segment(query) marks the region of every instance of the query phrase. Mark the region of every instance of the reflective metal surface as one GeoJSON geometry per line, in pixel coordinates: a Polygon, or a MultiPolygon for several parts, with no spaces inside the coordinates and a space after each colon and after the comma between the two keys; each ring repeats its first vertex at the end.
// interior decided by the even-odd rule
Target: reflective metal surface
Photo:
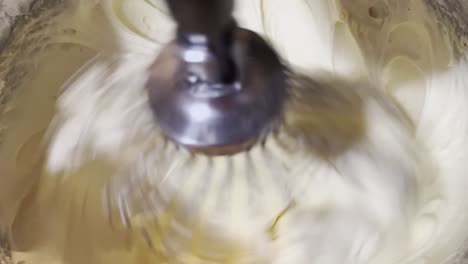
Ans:
{"type": "Polygon", "coordinates": [[[286,70],[275,51],[256,33],[237,27],[231,16],[233,5],[232,1],[195,1],[168,1],[178,25],[178,39],[164,49],[151,69],[151,77],[147,84],[152,108],[159,125],[167,137],[191,150],[211,155],[225,155],[244,150],[254,144],[260,137],[271,129],[280,117],[286,98],[286,70]],[[210,8],[197,5],[192,8],[193,3],[208,5],[210,8]]]}

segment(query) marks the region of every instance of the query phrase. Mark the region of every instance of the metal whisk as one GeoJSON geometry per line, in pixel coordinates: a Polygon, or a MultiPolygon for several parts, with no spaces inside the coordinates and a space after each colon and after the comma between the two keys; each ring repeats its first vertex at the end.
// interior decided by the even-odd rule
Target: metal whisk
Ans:
{"type": "MultiPolygon", "coordinates": [[[[399,191],[387,185],[389,178],[402,182],[412,181],[414,157],[406,148],[412,148],[409,130],[399,110],[366,83],[357,83],[341,80],[332,74],[292,73],[271,46],[256,33],[238,27],[232,15],[233,0],[168,0],[167,4],[178,25],[176,39],[161,50],[157,59],[146,73],[151,60],[140,63],[141,58],[135,55],[117,59],[112,70],[108,69],[109,62],[96,60],[71,83],[60,99],[56,123],[58,129],[50,148],[49,163],[59,170],[76,171],[88,161],[110,161],[112,169],[103,187],[104,205],[112,225],[143,233],[149,246],[171,263],[272,263],[270,258],[279,258],[284,252],[276,252],[275,244],[280,240],[287,246],[304,245],[302,240],[288,241],[284,234],[293,230],[295,225],[281,227],[283,216],[301,218],[301,211],[313,212],[312,216],[321,215],[310,202],[317,193],[327,199],[313,201],[320,207],[334,196],[334,183],[363,184],[361,174],[370,175],[364,180],[386,191],[375,193],[363,200],[370,203],[379,198],[389,204],[399,204],[391,194],[399,191]],[[355,166],[355,158],[366,166],[355,166]]],[[[314,239],[303,255],[320,256],[314,239]]],[[[336,202],[348,209],[348,199],[355,199],[356,192],[349,192],[347,197],[336,202]]],[[[289,263],[310,263],[310,258],[305,259],[289,263]]],[[[77,177],[84,177],[83,172],[77,172],[77,177]]],[[[364,222],[356,218],[356,226],[364,222]]],[[[95,174],[102,174],[98,167],[95,174]]]]}
{"type": "Polygon", "coordinates": [[[250,148],[260,137],[271,129],[280,116],[286,99],[286,69],[271,46],[256,33],[239,27],[232,16],[233,0],[168,0],[167,3],[178,26],[176,39],[165,47],[150,70],[150,77],[147,85],[152,109],[159,125],[167,137],[193,151],[211,155],[221,155],[232,154],[250,148]]]}

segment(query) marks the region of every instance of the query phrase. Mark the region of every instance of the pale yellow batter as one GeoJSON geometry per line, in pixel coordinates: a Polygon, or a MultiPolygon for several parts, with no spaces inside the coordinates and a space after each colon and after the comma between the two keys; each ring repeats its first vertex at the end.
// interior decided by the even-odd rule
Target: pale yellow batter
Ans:
{"type": "MultiPolygon", "coordinates": [[[[369,126],[365,143],[338,157],[332,165],[307,155],[307,150],[297,148],[287,152],[272,140],[268,156],[256,149],[252,154],[253,169],[245,156],[211,161],[199,157],[191,167],[160,168],[165,158],[176,164],[186,162],[187,155],[182,152],[158,152],[159,142],[147,136],[153,128],[142,87],[145,69],[153,60],[162,44],[171,39],[174,27],[161,0],[80,0],[68,5],[60,16],[48,19],[49,31],[37,35],[48,35],[49,46],[34,56],[34,70],[21,82],[14,105],[2,117],[2,124],[7,127],[0,150],[0,219],[5,227],[10,227],[17,259],[33,263],[161,263],[162,259],[147,243],[171,258],[178,258],[189,263],[211,263],[196,261],[193,252],[215,259],[230,258],[229,263],[440,263],[461,246],[468,232],[465,226],[468,203],[466,197],[467,126],[466,122],[468,93],[465,83],[466,62],[453,57],[450,43],[421,1],[243,0],[237,1],[236,17],[243,26],[259,32],[272,43],[294,68],[313,76],[320,76],[321,71],[333,72],[347,80],[359,81],[378,88],[397,99],[416,127],[406,126],[394,109],[389,111],[379,99],[365,98],[365,119],[369,126]],[[156,218],[146,212],[163,212],[165,208],[149,211],[136,193],[125,194],[124,185],[133,191],[143,188],[146,199],[162,206],[176,195],[188,206],[172,223],[163,213],[156,216],[167,233],[158,235],[147,221],[156,218]],[[60,88],[76,69],[100,52],[84,71],[74,76],[67,91],[60,97],[58,114],[50,131],[53,144],[41,149],[42,135],[54,114],[54,102],[60,88]],[[111,203],[114,228],[109,227],[103,205],[111,203]],[[112,180],[110,202],[101,195],[110,175],[112,180]],[[40,178],[42,150],[50,149],[44,172],[40,178]],[[157,170],[173,171],[171,175],[154,175],[157,170]],[[98,83],[103,77],[114,83],[98,83]],[[156,188],[162,188],[157,196],[153,197],[156,188]],[[128,128],[139,123],[138,130],[128,128]],[[273,181],[269,175],[280,175],[273,181]],[[371,151],[373,159],[364,153],[371,151]],[[280,222],[274,222],[284,212],[280,222]],[[233,179],[226,186],[225,179],[233,179]],[[123,193],[123,201],[116,193],[123,193]],[[257,177],[246,177],[250,173],[257,177]]],[[[332,78],[322,76],[323,82],[335,87],[352,89],[332,78]]],[[[294,147],[295,139],[285,138],[287,143],[294,147]]]]}

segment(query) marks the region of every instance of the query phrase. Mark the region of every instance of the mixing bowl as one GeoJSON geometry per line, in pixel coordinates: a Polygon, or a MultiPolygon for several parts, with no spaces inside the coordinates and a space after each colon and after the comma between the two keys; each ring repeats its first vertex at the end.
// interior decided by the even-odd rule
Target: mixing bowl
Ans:
{"type": "MultiPolygon", "coordinates": [[[[63,84],[80,68],[96,55],[96,47],[115,46],[122,43],[113,43],[111,36],[108,41],[93,42],[92,34],[116,34],[116,32],[101,32],[97,24],[81,24],[81,28],[67,28],[51,24],[51,18],[59,16],[74,0],[0,0],[0,248],[0,264],[9,261],[11,248],[21,257],[21,253],[26,252],[40,244],[42,233],[29,226],[34,222],[24,220],[33,211],[38,215],[42,209],[34,208],[32,199],[54,199],[46,195],[37,194],[35,187],[42,180],[32,172],[39,171],[43,152],[41,142],[54,112],[55,101],[63,84]],[[35,82],[45,84],[51,89],[46,92],[34,87],[35,82]],[[79,45],[74,45],[77,38],[85,41],[79,45]],[[54,34],[58,37],[51,41],[49,36],[54,34]],[[16,108],[19,104],[23,105],[22,109],[16,108]],[[47,31],[52,34],[42,34],[47,31]]],[[[464,61],[468,39],[468,0],[427,0],[423,2],[431,13],[437,18],[439,34],[448,37],[436,39],[436,32],[428,41],[433,47],[447,45],[447,53],[452,53],[455,60],[443,63],[457,69],[459,61],[464,61]]],[[[432,259],[439,259],[439,263],[456,264],[468,263],[467,247],[468,229],[462,226],[468,227],[468,201],[456,200],[460,196],[455,196],[455,202],[459,203],[456,221],[452,224],[458,227],[439,242],[441,248],[449,242],[456,245],[449,255],[440,256],[435,245],[434,256],[429,256],[410,263],[435,263],[432,259]]],[[[414,0],[336,0],[348,9],[347,18],[353,23],[357,23],[365,16],[375,19],[374,30],[380,26],[388,15],[387,6],[404,4],[410,6],[414,0]]],[[[103,232],[105,237],[119,241],[117,248],[128,248],[129,235],[122,229],[113,229],[97,224],[93,228],[103,232]]],[[[135,46],[129,47],[124,45],[117,48],[124,50],[128,48],[135,50],[157,48],[154,43],[163,43],[170,39],[163,37],[159,39],[143,36],[146,41],[141,41],[135,46]]],[[[79,206],[88,206],[94,214],[88,221],[103,222],[100,205],[91,205],[79,199],[85,195],[77,193],[74,203],[79,206]]],[[[173,25],[162,20],[155,30],[142,16],[141,20],[128,21],[127,25],[133,23],[147,26],[148,31],[172,31],[173,25]]],[[[75,233],[80,231],[66,229],[63,224],[56,222],[57,230],[47,230],[52,237],[61,232],[75,233]]],[[[103,1],[111,4],[118,14],[112,19],[122,19],[123,15],[119,11],[125,1],[103,1]]],[[[143,35],[136,27],[129,27],[117,34],[143,35]]],[[[77,249],[70,258],[79,263],[80,255],[92,254],[88,251],[77,249]]],[[[98,11],[87,14],[90,21],[100,21],[102,15],[98,11]]],[[[422,44],[416,40],[419,36],[407,34],[407,47],[413,43],[422,44]]],[[[99,178],[89,180],[90,185],[85,192],[98,187],[99,178]]],[[[100,0],[80,0],[87,5],[94,6],[100,0]]],[[[72,214],[70,222],[77,221],[79,215],[72,214]]],[[[47,263],[47,256],[36,256],[41,261],[47,263]]],[[[63,197],[72,189],[59,190],[63,197]]],[[[441,201],[435,199],[431,206],[440,206],[441,201]]],[[[50,215],[48,221],[54,222],[54,215],[50,215]]],[[[415,45],[415,49],[425,49],[425,47],[415,45]]],[[[147,0],[148,3],[155,3],[159,0],[147,0]]],[[[364,46],[370,44],[363,41],[360,45],[364,46]]],[[[46,186],[53,191],[56,186],[46,186]]],[[[421,114],[408,109],[414,115],[421,114]]],[[[160,34],[167,37],[172,34],[160,34]]],[[[79,7],[74,12],[80,13],[79,7]]],[[[417,58],[422,61],[428,58],[417,58]]]]}

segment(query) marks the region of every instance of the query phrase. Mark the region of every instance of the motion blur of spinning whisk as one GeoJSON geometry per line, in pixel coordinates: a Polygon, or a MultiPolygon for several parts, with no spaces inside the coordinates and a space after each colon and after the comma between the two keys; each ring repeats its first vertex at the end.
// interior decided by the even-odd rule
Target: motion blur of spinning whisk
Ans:
{"type": "MultiPolygon", "coordinates": [[[[329,198],[339,204],[339,213],[320,212],[323,218],[312,217],[308,220],[310,233],[319,232],[321,221],[335,216],[348,217],[349,229],[342,230],[343,226],[332,221],[325,229],[340,230],[351,237],[368,231],[365,225],[369,221],[384,229],[397,222],[397,215],[413,206],[416,198],[397,187],[388,186],[388,178],[414,187],[418,172],[418,158],[411,139],[412,127],[398,108],[365,83],[352,83],[327,73],[312,76],[292,71],[262,36],[238,26],[232,15],[233,0],[171,0],[166,2],[178,26],[175,40],[162,49],[157,59],[146,72],[125,72],[126,75],[145,76],[144,103],[131,109],[127,106],[141,97],[133,82],[120,75],[117,81],[99,80],[108,91],[97,91],[72,82],[60,99],[62,103],[55,125],[57,132],[51,143],[49,163],[56,167],[60,158],[79,165],[79,155],[62,155],[71,134],[91,135],[88,143],[102,149],[106,147],[96,129],[103,128],[107,137],[125,135],[110,144],[108,151],[119,166],[104,192],[104,201],[112,223],[120,222],[130,229],[141,228],[150,246],[168,258],[190,264],[203,259],[219,263],[272,263],[272,257],[278,262],[292,254],[285,250],[278,253],[263,249],[273,243],[305,243],[316,250],[306,250],[289,263],[304,263],[328,253],[311,239],[296,239],[288,236],[299,224],[285,224],[280,221],[286,212],[296,210],[297,219],[311,217],[302,213],[315,210],[307,197],[332,187],[316,185],[310,189],[310,181],[320,183],[321,179],[310,175],[328,175],[353,182],[364,191],[358,195],[371,205],[375,200],[385,203],[384,209],[369,206],[361,219],[345,199],[329,198]],[[85,90],[93,94],[87,102],[92,106],[78,114],[67,110],[76,97],[85,90]],[[75,118],[73,114],[86,116],[85,119],[75,118]]],[[[89,146],[79,145],[73,152],[86,152],[89,146]]],[[[342,264],[344,255],[327,256],[342,264]]],[[[339,241],[347,248],[349,238],[339,241]]],[[[85,70],[79,78],[87,79],[85,70]]],[[[93,156],[104,152],[91,151],[93,156]]]]}

